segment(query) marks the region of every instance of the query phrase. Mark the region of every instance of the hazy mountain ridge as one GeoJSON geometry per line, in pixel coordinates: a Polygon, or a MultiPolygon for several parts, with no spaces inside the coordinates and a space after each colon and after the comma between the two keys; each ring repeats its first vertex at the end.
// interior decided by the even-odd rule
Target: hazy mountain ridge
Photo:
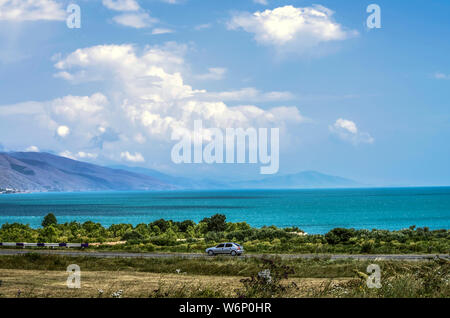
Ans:
{"type": "Polygon", "coordinates": [[[267,177],[259,180],[247,181],[235,183],[241,188],[253,188],[278,189],[315,188],[325,188],[356,187],[361,186],[361,184],[353,180],[341,177],[328,175],[314,171],[305,171],[294,174],[267,177]]]}
{"type": "Polygon", "coordinates": [[[281,189],[316,188],[358,187],[360,184],[352,180],[340,177],[328,175],[313,171],[307,171],[294,174],[269,176],[256,180],[233,182],[226,182],[209,179],[195,179],[172,176],[155,170],[137,167],[119,166],[105,167],[61,157],[47,153],[25,152],[18,152],[14,153],[0,153],[0,189],[14,189],[25,192],[39,192],[106,191],[111,190],[115,191],[142,190],[148,191],[155,190],[174,190],[178,189],[195,190],[220,189],[281,189]]]}
{"type": "Polygon", "coordinates": [[[119,169],[130,171],[157,178],[166,182],[185,189],[199,189],[222,189],[231,188],[232,184],[221,181],[213,180],[205,178],[198,179],[194,179],[183,177],[177,177],[159,172],[159,171],[152,169],[137,167],[131,167],[119,165],[114,166],[110,166],[110,168],[119,169]]]}
{"type": "Polygon", "coordinates": [[[178,177],[174,177],[160,172],[156,170],[143,168],[122,166],[112,166],[124,170],[140,172],[140,173],[151,176],[157,176],[163,181],[188,189],[285,189],[308,188],[321,188],[360,187],[363,185],[353,180],[337,176],[333,176],[314,171],[305,171],[294,174],[268,176],[260,179],[235,182],[228,182],[218,181],[206,178],[193,180],[188,178],[178,177]]]}

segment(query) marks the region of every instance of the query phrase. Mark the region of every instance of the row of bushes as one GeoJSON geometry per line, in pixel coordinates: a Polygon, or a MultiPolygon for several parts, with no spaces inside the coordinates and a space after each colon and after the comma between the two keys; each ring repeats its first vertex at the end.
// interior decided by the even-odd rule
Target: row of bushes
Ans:
{"type": "Polygon", "coordinates": [[[148,224],[141,224],[134,226],[130,224],[116,224],[106,227],[90,221],[82,223],[74,222],[59,224],[55,216],[49,213],[42,222],[42,228],[34,229],[27,225],[19,224],[4,224],[0,229],[0,242],[96,242],[100,243],[109,242],[126,241],[126,243],[102,248],[121,249],[137,251],[157,251],[198,252],[202,251],[207,247],[223,241],[233,241],[243,244],[246,251],[268,253],[411,253],[448,253],[450,249],[450,230],[436,230],[432,231],[427,228],[418,228],[412,227],[398,231],[376,230],[363,230],[336,228],[323,235],[304,235],[303,231],[296,227],[280,229],[274,226],[258,228],[253,228],[245,222],[237,223],[226,222],[226,216],[218,214],[204,219],[198,223],[188,220],[181,222],[169,221],[161,219],[148,224]]]}

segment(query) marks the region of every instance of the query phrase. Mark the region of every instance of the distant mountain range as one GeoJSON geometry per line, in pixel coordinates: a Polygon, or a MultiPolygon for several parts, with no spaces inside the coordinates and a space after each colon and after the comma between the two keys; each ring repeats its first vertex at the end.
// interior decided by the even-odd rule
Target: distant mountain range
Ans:
{"type": "Polygon", "coordinates": [[[124,170],[156,178],[166,183],[171,184],[179,188],[186,189],[215,189],[230,188],[231,184],[205,178],[193,179],[182,177],[176,177],[166,174],[160,172],[156,170],[138,167],[132,167],[121,165],[117,165],[113,166],[108,166],[111,168],[124,170]]]}
{"type": "Polygon", "coordinates": [[[240,182],[234,184],[239,188],[263,188],[267,189],[270,188],[275,189],[282,188],[286,189],[305,188],[331,188],[354,187],[362,186],[355,181],[341,177],[328,175],[313,171],[304,171],[295,174],[272,176],[257,180],[240,182]]]}
{"type": "Polygon", "coordinates": [[[0,188],[8,188],[23,191],[69,191],[102,191],[115,190],[119,191],[132,190],[166,190],[175,189],[176,187],[152,177],[123,170],[107,168],[45,153],[28,152],[28,153],[16,152],[18,153],[0,153],[0,188]]]}
{"type": "Polygon", "coordinates": [[[234,182],[222,182],[205,178],[197,180],[179,177],[174,177],[160,172],[156,170],[143,168],[118,165],[110,168],[120,169],[138,173],[157,178],[167,183],[175,185],[180,188],[193,189],[282,189],[309,188],[322,188],[357,187],[363,185],[353,180],[341,177],[328,175],[314,171],[305,171],[294,174],[269,176],[264,178],[253,180],[234,182]]]}
{"type": "Polygon", "coordinates": [[[111,190],[116,191],[139,190],[151,191],[159,190],[194,189],[276,189],[357,187],[362,185],[350,179],[328,175],[313,171],[306,171],[295,174],[271,176],[255,180],[235,182],[225,182],[209,179],[195,179],[172,176],[155,170],[136,167],[118,166],[104,167],[46,153],[26,152],[17,152],[13,153],[0,153],[0,189],[13,189],[24,192],[61,192],[84,191],[106,191],[111,190]]]}

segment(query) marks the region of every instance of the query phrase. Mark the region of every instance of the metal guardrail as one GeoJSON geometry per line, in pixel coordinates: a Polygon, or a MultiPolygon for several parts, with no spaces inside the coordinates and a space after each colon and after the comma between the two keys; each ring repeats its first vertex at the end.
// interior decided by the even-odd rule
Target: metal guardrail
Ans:
{"type": "Polygon", "coordinates": [[[78,247],[82,248],[86,248],[90,245],[87,243],[11,243],[9,242],[5,243],[1,243],[0,241],[0,247],[4,246],[7,247],[63,247],[74,248],[78,247]]]}

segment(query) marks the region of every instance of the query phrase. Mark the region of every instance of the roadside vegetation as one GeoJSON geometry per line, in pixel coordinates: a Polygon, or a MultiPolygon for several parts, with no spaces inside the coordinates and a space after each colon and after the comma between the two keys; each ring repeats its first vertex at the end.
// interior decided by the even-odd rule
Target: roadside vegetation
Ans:
{"type": "Polygon", "coordinates": [[[300,229],[296,227],[286,228],[278,228],[274,226],[267,226],[260,228],[254,228],[245,222],[237,223],[226,222],[226,216],[217,214],[198,223],[188,220],[181,222],[168,221],[161,219],[148,224],[141,224],[134,226],[130,224],[117,224],[106,227],[90,221],[83,223],[74,222],[59,224],[54,214],[49,214],[44,218],[41,228],[34,229],[27,225],[17,223],[11,224],[4,224],[0,229],[0,242],[92,243],[88,249],[117,250],[140,252],[171,252],[202,253],[206,248],[225,241],[233,241],[243,245],[246,252],[255,253],[338,253],[363,254],[450,253],[450,230],[430,230],[426,227],[422,228],[410,227],[399,231],[377,230],[361,230],[341,228],[336,228],[323,235],[307,235],[300,229]]]}
{"type": "Polygon", "coordinates": [[[189,259],[183,258],[115,258],[75,257],[34,254],[30,254],[0,257],[0,297],[104,297],[181,297],[185,298],[214,297],[263,298],[272,297],[384,297],[450,297],[450,260],[436,258],[431,260],[414,262],[402,261],[376,261],[381,270],[381,288],[367,288],[367,266],[375,261],[316,259],[282,259],[278,257],[252,258],[240,258],[224,257],[189,259]],[[69,289],[65,286],[67,275],[66,269],[69,264],[78,264],[82,272],[82,288],[77,290],[69,289]]]}

